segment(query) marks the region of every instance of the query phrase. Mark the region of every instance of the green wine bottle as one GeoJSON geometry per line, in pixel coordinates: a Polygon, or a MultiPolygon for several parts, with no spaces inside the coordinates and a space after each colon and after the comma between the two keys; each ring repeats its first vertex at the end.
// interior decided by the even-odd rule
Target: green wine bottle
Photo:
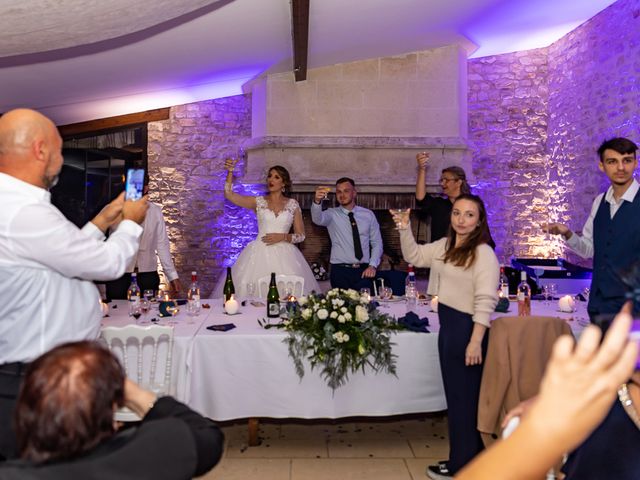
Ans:
{"type": "Polygon", "coordinates": [[[271,318],[275,318],[279,317],[280,312],[280,308],[279,295],[276,282],[276,274],[272,271],[271,278],[267,298],[267,316],[271,318]]]}
{"type": "Polygon", "coordinates": [[[232,294],[235,294],[235,290],[232,278],[231,267],[227,267],[227,273],[223,291],[223,307],[226,302],[230,299],[232,294]]]}

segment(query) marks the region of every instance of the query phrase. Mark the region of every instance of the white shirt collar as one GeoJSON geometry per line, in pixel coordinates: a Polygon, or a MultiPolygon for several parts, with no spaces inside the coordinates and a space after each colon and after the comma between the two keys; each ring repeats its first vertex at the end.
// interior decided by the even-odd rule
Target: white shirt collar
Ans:
{"type": "Polygon", "coordinates": [[[606,201],[611,204],[621,203],[623,201],[633,202],[636,195],[640,189],[640,184],[634,179],[632,183],[622,196],[620,198],[619,202],[616,202],[613,192],[613,188],[611,185],[607,190],[605,196],[606,201]]]}
{"type": "Polygon", "coordinates": [[[10,175],[0,172],[0,185],[8,185],[14,190],[39,200],[50,201],[50,192],[43,188],[31,184],[10,175]]]}

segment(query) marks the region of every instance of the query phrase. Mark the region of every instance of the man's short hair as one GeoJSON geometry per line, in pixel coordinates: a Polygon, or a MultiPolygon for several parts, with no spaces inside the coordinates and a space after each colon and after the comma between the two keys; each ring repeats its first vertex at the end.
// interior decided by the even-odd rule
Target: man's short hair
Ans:
{"type": "Polygon", "coordinates": [[[47,461],[72,459],[89,451],[114,433],[113,418],[113,408],[124,405],[124,388],[125,374],[118,360],[101,344],[89,340],[60,345],[36,359],[27,369],[18,398],[15,413],[15,428],[21,457],[38,463],[47,461]]]}
{"type": "Polygon", "coordinates": [[[341,177],[336,181],[336,185],[347,182],[351,184],[354,188],[355,187],[355,183],[354,180],[348,177],[341,177]]]}
{"type": "Polygon", "coordinates": [[[621,154],[633,154],[634,156],[638,148],[636,144],[630,140],[626,138],[621,137],[617,137],[605,141],[600,145],[597,151],[599,158],[601,162],[604,160],[603,155],[604,155],[604,151],[608,149],[613,150],[621,154]]]}

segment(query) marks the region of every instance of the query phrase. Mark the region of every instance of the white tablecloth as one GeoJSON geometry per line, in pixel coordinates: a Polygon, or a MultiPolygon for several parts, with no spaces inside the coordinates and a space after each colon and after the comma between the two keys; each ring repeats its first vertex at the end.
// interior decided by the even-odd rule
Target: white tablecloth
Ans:
{"type": "MultiPolygon", "coordinates": [[[[446,410],[446,405],[440,371],[437,345],[438,317],[425,306],[419,306],[417,314],[429,317],[431,333],[399,332],[392,337],[393,351],[397,356],[397,377],[383,373],[374,374],[369,368],[366,374],[353,374],[346,385],[332,392],[317,370],[306,369],[304,379],[298,378],[284,340],[287,334],[277,329],[264,330],[256,321],[266,317],[266,308],[242,307],[241,314],[232,316],[223,314],[219,299],[203,300],[212,306],[195,319],[188,318],[183,309],[177,318],[170,321],[175,325],[174,363],[173,378],[177,397],[205,415],[220,421],[246,417],[299,418],[336,418],[352,416],[381,416],[446,410]],[[233,323],[238,327],[224,333],[207,330],[206,325],[233,323]]],[[[569,314],[557,312],[557,301],[545,306],[543,302],[532,302],[533,315],[556,316],[567,320],[577,335],[588,321],[585,304],[578,301],[576,312],[569,314]]],[[[111,318],[104,318],[103,325],[124,325],[132,320],[127,316],[126,302],[115,302],[120,308],[111,311],[111,318]]],[[[406,312],[404,302],[382,305],[383,311],[400,318],[406,312]]],[[[493,316],[517,315],[517,306],[513,301],[509,312],[493,316]]]]}
{"type": "MultiPolygon", "coordinates": [[[[335,418],[349,416],[377,416],[442,410],[446,408],[443,392],[437,348],[437,334],[401,332],[392,337],[393,351],[397,356],[397,377],[384,373],[374,374],[369,368],[365,375],[359,372],[350,376],[349,383],[333,392],[316,370],[307,369],[301,381],[297,375],[285,344],[286,333],[275,329],[263,330],[256,321],[267,316],[265,308],[243,307],[242,315],[228,316],[216,308],[206,323],[233,323],[238,327],[225,333],[202,329],[194,340],[190,406],[216,420],[253,417],[335,418]]],[[[404,304],[393,307],[393,311],[404,313],[404,304]]],[[[420,315],[426,314],[426,307],[421,307],[420,315]]]]}

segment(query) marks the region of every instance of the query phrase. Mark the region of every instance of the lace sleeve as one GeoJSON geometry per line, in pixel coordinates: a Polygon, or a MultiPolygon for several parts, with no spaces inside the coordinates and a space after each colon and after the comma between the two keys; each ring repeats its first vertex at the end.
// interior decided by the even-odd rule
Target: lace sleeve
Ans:
{"type": "Polygon", "coordinates": [[[305,235],[303,234],[299,234],[295,233],[291,235],[291,243],[295,244],[303,242],[305,239],[305,235]]]}
{"type": "Polygon", "coordinates": [[[294,216],[296,211],[300,210],[299,203],[294,199],[289,199],[286,205],[285,206],[285,210],[286,210],[293,216],[294,216]]]}
{"type": "Polygon", "coordinates": [[[267,203],[264,197],[262,196],[257,196],[256,199],[256,210],[260,210],[267,209],[268,207],[267,203]]]}

